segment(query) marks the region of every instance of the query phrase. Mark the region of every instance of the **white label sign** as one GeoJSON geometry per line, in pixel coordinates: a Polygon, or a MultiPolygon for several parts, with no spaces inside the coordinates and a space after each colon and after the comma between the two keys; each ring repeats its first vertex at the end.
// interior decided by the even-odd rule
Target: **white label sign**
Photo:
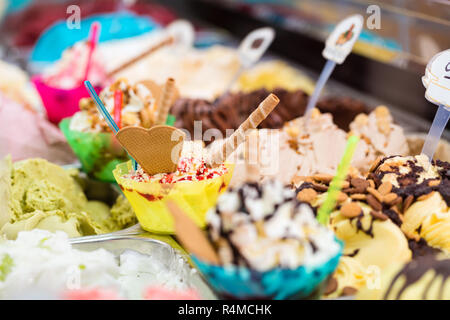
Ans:
{"type": "Polygon", "coordinates": [[[431,102],[438,105],[442,105],[448,109],[450,109],[450,48],[435,55],[429,62],[425,70],[425,74],[422,78],[422,82],[426,89],[425,98],[431,102]]]}
{"type": "Polygon", "coordinates": [[[265,27],[263,28],[257,29],[249,33],[242,41],[238,49],[239,56],[242,64],[244,68],[248,68],[258,61],[266,51],[274,39],[275,35],[275,31],[269,27],[265,27]]]}
{"type": "Polygon", "coordinates": [[[325,47],[322,54],[326,59],[334,61],[339,64],[342,64],[348,55],[352,50],[353,46],[362,30],[364,20],[361,15],[353,15],[348,17],[339,23],[327,39],[325,47]]]}
{"type": "Polygon", "coordinates": [[[169,35],[171,35],[174,37],[175,43],[181,47],[190,48],[193,46],[195,38],[195,32],[194,28],[190,22],[186,20],[176,20],[167,26],[166,29],[169,35]]]}

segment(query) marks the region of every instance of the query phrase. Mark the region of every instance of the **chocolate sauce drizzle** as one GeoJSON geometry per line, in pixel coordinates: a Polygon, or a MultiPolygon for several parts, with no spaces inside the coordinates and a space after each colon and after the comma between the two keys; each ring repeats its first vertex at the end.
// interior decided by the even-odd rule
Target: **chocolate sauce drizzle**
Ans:
{"type": "Polygon", "coordinates": [[[344,256],[350,257],[354,257],[359,253],[360,249],[358,249],[360,248],[356,249],[352,252],[348,254],[344,254],[344,256]]]}
{"type": "Polygon", "coordinates": [[[396,294],[395,299],[398,300],[405,290],[417,282],[429,271],[434,271],[434,275],[422,292],[422,299],[426,299],[429,293],[429,291],[433,283],[439,279],[440,285],[438,296],[438,299],[443,299],[444,285],[446,281],[450,276],[450,259],[442,260],[437,260],[434,255],[426,255],[428,256],[421,257],[406,264],[395,276],[389,286],[383,298],[386,299],[390,294],[395,284],[400,278],[404,277],[405,282],[396,294]]]}
{"type": "Polygon", "coordinates": [[[421,238],[420,238],[419,242],[413,239],[408,239],[408,246],[412,253],[412,258],[415,259],[419,257],[428,255],[430,254],[435,255],[442,252],[440,249],[429,246],[425,239],[421,238]]]}
{"type": "Polygon", "coordinates": [[[361,231],[372,238],[374,238],[373,231],[373,224],[375,219],[372,216],[371,218],[370,225],[368,229],[364,229],[361,221],[364,216],[364,213],[363,215],[362,211],[360,215],[356,217],[351,219],[352,220],[356,219],[356,228],[357,232],[361,231]]]}

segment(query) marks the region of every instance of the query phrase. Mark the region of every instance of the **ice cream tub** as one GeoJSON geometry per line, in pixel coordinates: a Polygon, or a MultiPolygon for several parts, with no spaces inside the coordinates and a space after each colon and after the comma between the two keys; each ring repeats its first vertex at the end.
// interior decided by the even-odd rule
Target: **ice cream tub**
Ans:
{"type": "Polygon", "coordinates": [[[105,300],[175,299],[215,299],[214,295],[202,279],[200,274],[187,263],[185,255],[164,242],[153,239],[134,237],[113,238],[81,243],[70,240],[64,232],[51,232],[43,230],[34,230],[21,233],[16,240],[6,240],[1,242],[2,256],[7,256],[0,288],[0,299],[33,299],[105,300]],[[163,298],[160,293],[166,293],[163,298]]]}
{"type": "Polygon", "coordinates": [[[166,207],[166,201],[169,200],[173,201],[199,226],[203,228],[206,224],[205,217],[207,212],[215,203],[219,195],[225,191],[230,182],[234,166],[231,164],[226,164],[227,172],[221,176],[200,181],[186,181],[169,184],[161,183],[157,181],[153,182],[140,182],[123,177],[131,171],[131,161],[117,165],[113,172],[115,178],[120,187],[132,206],[143,229],[150,232],[165,234],[173,234],[175,230],[172,216],[166,207]]]}
{"type": "Polygon", "coordinates": [[[84,251],[93,251],[102,248],[112,253],[117,257],[126,251],[131,249],[141,254],[158,259],[168,268],[175,268],[181,274],[186,285],[195,289],[202,299],[217,299],[209,286],[205,282],[199,273],[192,269],[187,261],[187,257],[184,253],[179,251],[163,241],[137,236],[129,236],[120,238],[100,239],[96,241],[84,242],[77,243],[76,241],[71,242],[74,248],[84,251]],[[180,265],[179,260],[180,256],[185,262],[180,265]]]}
{"type": "Polygon", "coordinates": [[[342,242],[335,240],[340,243],[341,249],[338,253],[323,264],[312,267],[300,266],[294,269],[282,268],[277,268],[262,272],[256,271],[243,266],[230,265],[226,266],[210,264],[200,260],[198,257],[192,256],[192,260],[207,280],[219,298],[228,299],[271,299],[275,300],[290,299],[319,299],[326,285],[328,277],[332,274],[337,267],[343,246],[342,242]]]}
{"type": "Polygon", "coordinates": [[[59,126],[71,147],[81,163],[83,171],[92,177],[105,182],[115,182],[112,172],[118,164],[122,163],[129,160],[128,156],[126,152],[111,133],[86,132],[71,130],[70,125],[71,118],[67,118],[60,122],[59,126]]]}
{"type": "MultiPolygon", "coordinates": [[[[32,81],[38,91],[46,110],[49,121],[58,124],[63,119],[71,116],[79,110],[79,102],[81,98],[90,97],[88,92],[83,84],[68,90],[50,86],[46,84],[42,77],[38,76],[34,76],[32,81]]],[[[97,94],[101,91],[101,87],[95,87],[97,94]]]]}

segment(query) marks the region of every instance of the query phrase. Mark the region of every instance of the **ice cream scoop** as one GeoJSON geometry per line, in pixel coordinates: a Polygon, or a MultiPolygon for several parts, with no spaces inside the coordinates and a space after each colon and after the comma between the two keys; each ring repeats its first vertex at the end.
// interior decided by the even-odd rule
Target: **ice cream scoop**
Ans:
{"type": "Polygon", "coordinates": [[[219,198],[216,205],[208,214],[208,238],[215,249],[220,260],[220,265],[211,264],[194,255],[194,261],[219,295],[226,298],[263,298],[279,299],[315,297],[320,296],[321,285],[328,275],[336,267],[341,248],[340,244],[334,237],[333,233],[317,223],[310,207],[296,201],[292,190],[283,186],[279,181],[273,180],[260,184],[248,182],[227,191],[219,198]]]}
{"type": "Polygon", "coordinates": [[[95,49],[98,41],[100,26],[99,22],[94,22],[91,26],[89,41],[76,43],[72,48],[66,50],[63,54],[62,58],[54,65],[45,71],[42,75],[38,75],[33,78],[33,82],[41,97],[45,106],[49,120],[55,123],[59,123],[64,118],[72,116],[78,109],[78,104],[81,98],[87,97],[88,93],[85,89],[83,83],[89,78],[94,84],[98,92],[107,80],[104,60],[95,49]]]}
{"type": "Polygon", "coordinates": [[[375,179],[383,183],[392,185],[392,192],[402,197],[403,201],[402,211],[403,211],[401,228],[409,238],[414,239],[418,241],[423,238],[430,246],[449,252],[450,250],[450,244],[448,234],[448,225],[450,221],[448,218],[449,206],[448,208],[450,182],[449,181],[448,171],[450,167],[449,163],[437,160],[430,163],[426,155],[420,155],[413,157],[394,157],[382,159],[374,169],[371,175],[375,179]]]}
{"type": "Polygon", "coordinates": [[[23,105],[28,109],[39,111],[41,111],[42,105],[39,95],[35,88],[30,84],[28,75],[18,67],[14,65],[1,60],[0,61],[0,71],[2,75],[0,79],[0,91],[3,97],[4,96],[18,104],[23,105]]]}
{"type": "Polygon", "coordinates": [[[2,129],[0,132],[0,158],[10,154],[14,161],[23,160],[29,158],[40,157],[59,164],[64,164],[73,163],[76,159],[65,139],[64,135],[40,113],[30,109],[21,104],[15,102],[0,93],[0,125],[2,129]]]}
{"type": "Polygon", "coordinates": [[[446,300],[450,299],[450,259],[447,257],[438,257],[429,255],[405,264],[395,264],[389,268],[390,269],[381,276],[380,287],[361,290],[357,295],[357,299],[414,300],[446,300]]]}
{"type": "MultiPolygon", "coordinates": [[[[44,70],[42,77],[43,82],[50,87],[68,90],[82,85],[85,78],[86,65],[88,64],[90,48],[90,43],[87,41],[81,41],[64,51],[60,60],[50,67],[44,70]]],[[[89,80],[96,86],[103,85],[106,78],[105,61],[100,51],[95,50],[92,55],[90,62],[89,73],[89,80]]]]}
{"type": "MultiPolygon", "coordinates": [[[[308,176],[320,173],[334,175],[340,160],[344,152],[348,135],[355,134],[361,137],[351,162],[352,170],[356,170],[363,174],[367,172],[373,162],[380,155],[384,156],[407,152],[408,149],[403,131],[399,126],[394,124],[389,111],[384,107],[378,107],[368,115],[364,114],[358,116],[351,124],[352,129],[349,133],[337,127],[333,120],[333,116],[328,113],[321,113],[316,109],[312,112],[309,125],[305,128],[305,117],[300,117],[286,123],[281,130],[273,130],[261,129],[254,147],[258,149],[258,159],[260,167],[261,180],[272,177],[279,179],[287,184],[291,183],[294,176],[308,176]],[[382,133],[380,121],[388,131],[382,133]]],[[[245,169],[243,162],[244,147],[242,146],[229,156],[228,160],[235,163],[235,174],[230,185],[239,183],[244,175],[239,173],[245,169]]],[[[283,107],[281,103],[273,112],[277,112],[278,108],[283,107]]]]}
{"type": "MultiPolygon", "coordinates": [[[[162,88],[148,81],[146,82],[130,83],[127,79],[120,78],[100,92],[99,96],[109,114],[114,114],[114,92],[119,89],[122,93],[121,127],[132,126],[141,126],[149,129],[156,122],[157,114],[157,110],[161,102],[161,98],[162,88]]],[[[96,105],[92,98],[89,98],[80,100],[80,111],[73,116],[70,122],[70,129],[75,131],[90,132],[110,132],[108,125],[100,115],[96,105]]]]}
{"type": "Polygon", "coordinates": [[[313,217],[312,212],[307,206],[299,206],[294,199],[294,193],[277,181],[269,181],[260,186],[256,184],[245,184],[235,189],[231,189],[219,198],[216,208],[210,212],[208,218],[210,239],[217,249],[222,263],[226,265],[232,264],[248,266],[256,270],[265,271],[278,266],[293,269],[302,264],[315,264],[338,252],[339,247],[333,240],[332,233],[318,226],[313,217]]]}
{"type": "MultiPolygon", "coordinates": [[[[76,179],[77,170],[66,170],[43,159],[31,159],[11,164],[10,160],[2,159],[2,178],[0,189],[8,209],[1,218],[0,233],[13,240],[20,231],[39,229],[54,231],[60,230],[65,232],[71,237],[97,234],[120,230],[136,223],[136,219],[130,216],[134,216],[131,207],[119,199],[114,206],[114,200],[108,204],[101,201],[87,198],[82,187],[76,179]]],[[[111,197],[116,199],[117,195],[111,197]]]]}
{"type": "MultiPolygon", "coordinates": [[[[280,99],[280,103],[274,111],[260,124],[259,128],[275,129],[282,128],[285,122],[293,120],[303,115],[308,100],[308,96],[304,91],[297,89],[291,89],[280,86],[271,91],[267,89],[256,89],[251,91],[247,91],[228,93],[221,96],[214,100],[198,99],[183,97],[177,100],[172,108],[172,113],[176,116],[177,120],[175,124],[178,127],[187,129],[193,136],[194,133],[196,121],[202,121],[202,127],[204,131],[211,129],[218,129],[222,134],[226,134],[226,129],[237,129],[240,124],[250,115],[256,105],[266,97],[271,92],[275,94],[280,99]]],[[[332,96],[319,101],[317,107],[322,113],[331,113],[334,121],[338,127],[347,131],[350,124],[357,115],[367,111],[365,104],[355,99],[348,97],[340,97],[332,96]]],[[[210,142],[205,140],[206,143],[210,142]]]]}
{"type": "Polygon", "coordinates": [[[402,127],[394,123],[393,119],[387,107],[383,106],[378,106],[375,110],[368,115],[364,114],[358,115],[350,125],[351,132],[358,134],[374,149],[376,155],[407,155],[409,151],[405,135],[402,127]]]}
{"type": "Polygon", "coordinates": [[[217,198],[228,186],[233,170],[233,165],[223,164],[214,168],[208,167],[206,163],[209,155],[202,145],[191,141],[185,141],[182,148],[179,162],[174,172],[163,172],[151,175],[140,168],[134,171],[130,167],[131,163],[125,163],[117,166],[113,173],[119,185],[130,202],[134,209],[141,225],[146,230],[158,233],[174,233],[173,219],[166,207],[166,201],[171,200],[181,207],[197,225],[204,226],[206,212],[215,202],[217,198]]]}
{"type": "MultiPolygon", "coordinates": [[[[334,230],[337,237],[344,242],[344,255],[347,259],[341,267],[340,272],[335,275],[337,283],[335,289],[328,293],[334,296],[345,294],[344,288],[350,286],[354,289],[352,294],[361,288],[372,283],[374,276],[395,261],[401,263],[409,261],[412,255],[407,238],[402,231],[400,227],[402,220],[401,212],[402,198],[396,194],[392,192],[392,185],[384,184],[377,184],[373,179],[366,179],[353,174],[348,177],[342,184],[342,189],[337,198],[337,204],[330,216],[329,227],[334,230]]],[[[332,179],[332,175],[318,174],[310,177],[300,178],[297,190],[297,199],[310,204],[315,208],[320,207],[325,199],[327,190],[332,179]]]]}
{"type": "Polygon", "coordinates": [[[314,83],[307,76],[281,60],[272,60],[268,61],[264,61],[257,64],[253,67],[243,72],[238,79],[233,91],[249,92],[263,88],[273,91],[278,88],[283,88],[290,91],[302,90],[308,94],[312,93],[314,89],[314,83]]]}

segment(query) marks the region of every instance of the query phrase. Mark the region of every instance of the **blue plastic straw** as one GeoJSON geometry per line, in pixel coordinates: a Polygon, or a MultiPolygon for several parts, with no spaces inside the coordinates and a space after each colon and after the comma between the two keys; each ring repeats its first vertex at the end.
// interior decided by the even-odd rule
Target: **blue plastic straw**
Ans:
{"type": "Polygon", "coordinates": [[[113,119],[100,99],[91,84],[87,79],[84,83],[91,97],[96,103],[97,107],[99,111],[102,115],[108,125],[115,135],[118,133],[119,129],[117,125],[113,119]]]}
{"type": "Polygon", "coordinates": [[[434,154],[436,150],[441,137],[442,133],[445,128],[450,116],[450,110],[446,109],[443,105],[439,105],[439,107],[437,111],[431,127],[429,131],[422,150],[422,154],[427,155],[430,162],[433,158],[434,154]]]}
{"type": "MultiPolygon", "coordinates": [[[[118,134],[119,128],[98,96],[90,82],[87,79],[84,83],[91,97],[95,102],[99,111],[114,134],[118,134]]],[[[133,169],[137,171],[137,162],[132,158],[131,157],[133,164],[133,169]]]]}

